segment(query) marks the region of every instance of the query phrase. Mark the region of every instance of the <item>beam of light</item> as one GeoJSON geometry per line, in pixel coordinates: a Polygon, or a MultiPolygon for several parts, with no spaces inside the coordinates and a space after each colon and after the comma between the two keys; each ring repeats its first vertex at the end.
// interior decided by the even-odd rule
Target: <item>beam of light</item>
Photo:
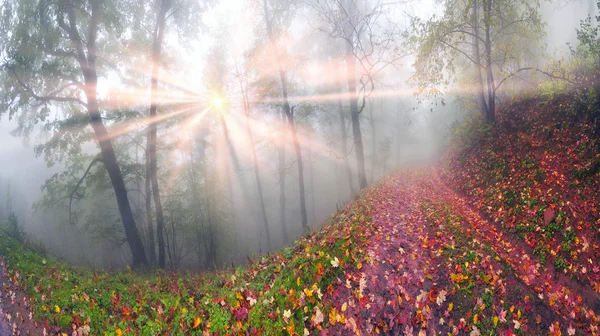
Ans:
{"type": "Polygon", "coordinates": [[[186,118],[181,124],[183,125],[181,130],[186,131],[190,130],[199,126],[201,122],[210,110],[210,107],[209,107],[198,113],[196,113],[190,117],[186,118]]]}
{"type": "MultiPolygon", "coordinates": [[[[182,80],[159,66],[160,70],[160,81],[162,85],[165,85],[178,90],[191,97],[198,97],[199,93],[193,90],[190,90],[188,85],[182,84],[182,80]]],[[[149,82],[152,77],[153,63],[151,62],[138,62],[131,68],[127,69],[131,71],[145,77],[147,77],[149,82]]]]}
{"type": "MultiPolygon", "coordinates": [[[[255,139],[259,137],[268,139],[272,144],[278,148],[282,148],[288,146],[293,146],[291,133],[287,122],[282,122],[278,119],[271,120],[268,124],[251,118],[246,121],[250,124],[250,128],[253,132],[255,139]]],[[[310,135],[304,131],[300,124],[296,126],[297,139],[302,149],[310,149],[314,153],[330,159],[336,161],[335,155],[331,151],[326,145],[320,143],[317,138],[310,139],[310,135]]],[[[236,133],[242,129],[245,129],[246,116],[239,114],[232,114],[230,120],[232,120],[232,130],[235,126],[236,133]]],[[[247,146],[253,145],[246,141],[247,146]]]]}
{"type": "MultiPolygon", "coordinates": [[[[302,95],[294,96],[289,96],[288,100],[296,103],[309,102],[336,102],[339,100],[346,101],[354,96],[345,90],[341,92],[337,92],[321,94],[302,95]]],[[[377,89],[371,92],[368,98],[377,98],[409,96],[413,96],[419,92],[412,89],[407,89],[400,88],[396,89],[384,89],[386,90],[377,89]]],[[[465,94],[478,92],[479,89],[477,85],[473,84],[474,85],[462,85],[447,89],[443,91],[431,90],[422,90],[422,93],[446,93],[465,94]]],[[[275,97],[277,98],[267,98],[259,100],[254,100],[251,102],[255,104],[266,103],[282,104],[284,102],[283,98],[275,97]]],[[[362,99],[362,95],[359,91],[354,95],[358,100],[360,106],[362,99]]]]}
{"type": "MultiPolygon", "coordinates": [[[[345,101],[354,96],[347,92],[338,92],[322,94],[317,94],[298,96],[292,96],[288,97],[288,100],[298,103],[307,102],[336,102],[341,99],[341,100],[345,101]]],[[[387,90],[374,90],[369,97],[387,97],[410,96],[414,95],[414,90],[404,89],[391,89],[387,90]]],[[[267,98],[262,100],[252,102],[255,103],[274,103],[279,104],[283,103],[283,98],[267,98]]],[[[359,105],[362,95],[354,94],[359,100],[359,105]]]]}
{"type": "MultiPolygon", "coordinates": [[[[147,106],[150,99],[150,91],[146,88],[121,88],[109,90],[108,99],[105,104],[111,108],[130,108],[136,106],[147,106]]],[[[156,103],[159,105],[171,105],[185,103],[196,103],[201,100],[198,95],[193,95],[184,93],[176,92],[162,88],[158,88],[155,94],[156,103]]]]}
{"type": "MultiPolygon", "coordinates": [[[[214,110],[211,105],[202,111],[195,113],[177,124],[181,126],[172,135],[176,138],[177,144],[174,149],[169,152],[168,159],[169,162],[177,162],[177,153],[185,153],[187,147],[193,147],[193,136],[194,134],[202,124],[200,123],[210,114],[208,113],[214,110]]],[[[175,181],[182,175],[182,171],[185,169],[185,165],[177,165],[174,169],[170,170],[167,176],[166,185],[175,185],[175,181]]],[[[221,149],[217,146],[215,149],[215,160],[220,161],[222,156],[221,149]]],[[[205,129],[211,134],[215,132],[209,127],[205,129]]]]}
{"type": "Polygon", "coordinates": [[[145,117],[143,118],[125,121],[119,124],[116,129],[111,130],[105,137],[99,137],[98,140],[99,142],[115,139],[115,138],[140,128],[141,127],[148,126],[173,117],[184,114],[196,109],[197,108],[192,106],[187,108],[180,109],[172,112],[162,114],[158,114],[154,117],[145,117]]]}

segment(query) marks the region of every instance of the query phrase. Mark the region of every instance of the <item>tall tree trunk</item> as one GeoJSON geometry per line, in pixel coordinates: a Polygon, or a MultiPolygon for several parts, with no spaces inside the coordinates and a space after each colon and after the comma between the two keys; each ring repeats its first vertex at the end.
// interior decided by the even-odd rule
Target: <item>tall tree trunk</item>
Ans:
{"type": "Polygon", "coordinates": [[[225,119],[221,115],[221,122],[223,130],[225,136],[226,144],[229,150],[230,155],[226,165],[226,172],[225,172],[227,180],[228,190],[230,201],[231,208],[230,211],[232,218],[232,225],[235,233],[234,242],[234,248],[236,255],[239,247],[238,244],[238,236],[236,218],[236,210],[234,201],[234,197],[231,172],[232,174],[231,166],[232,160],[235,155],[233,146],[230,140],[227,124],[225,119]]]}
{"type": "Polygon", "coordinates": [[[401,147],[401,142],[400,131],[402,126],[400,115],[398,112],[396,115],[396,125],[397,123],[396,130],[396,142],[395,140],[396,146],[395,165],[396,170],[400,165],[401,147]]]}
{"type": "Polygon", "coordinates": [[[367,187],[367,182],[365,170],[364,148],[362,138],[362,133],[360,125],[360,116],[357,103],[356,80],[355,59],[352,50],[352,45],[347,42],[347,48],[346,61],[348,72],[348,85],[349,99],[351,114],[352,128],[355,148],[357,169],[359,184],[359,188],[363,189],[367,187]]]}
{"type": "Polygon", "coordinates": [[[313,225],[316,224],[315,201],[315,192],[314,175],[312,157],[312,151],[310,146],[308,146],[307,149],[307,153],[309,169],[309,181],[310,185],[311,201],[311,222],[313,225]]]}
{"type": "Polygon", "coordinates": [[[484,85],[483,83],[482,68],[480,50],[479,22],[479,0],[474,0],[473,5],[473,32],[474,36],[472,37],[474,53],[474,58],[476,62],[477,79],[478,99],[480,100],[481,110],[482,116],[487,119],[489,112],[488,106],[485,98],[484,85]]]}
{"type": "MultiPolygon", "coordinates": [[[[341,98],[338,101],[338,109],[340,121],[340,131],[342,139],[342,152],[344,160],[344,169],[347,176],[349,186],[352,197],[355,193],[353,175],[349,163],[348,156],[346,124],[345,113],[344,114],[343,104],[341,98]]],[[[337,84],[339,85],[339,92],[341,95],[341,85],[337,84]]]]}
{"type": "Polygon", "coordinates": [[[493,123],[495,119],[495,93],[494,80],[492,66],[491,52],[490,23],[492,7],[492,0],[485,0],[484,13],[485,31],[486,37],[486,68],[487,80],[488,102],[488,114],[486,118],[487,122],[493,123]]]}
{"type": "MultiPolygon", "coordinates": [[[[296,126],[295,124],[293,112],[290,106],[288,98],[287,83],[287,78],[286,73],[282,66],[278,61],[279,73],[281,84],[281,89],[283,101],[283,109],[286,115],[292,137],[293,146],[295,151],[298,170],[299,192],[300,203],[301,221],[302,226],[305,230],[308,229],[305,199],[305,191],[303,165],[301,149],[298,139],[296,126]]],[[[268,35],[270,43],[274,46],[276,46],[276,42],[273,35],[268,7],[267,0],[263,0],[263,6],[268,35]]]]}
{"type": "Polygon", "coordinates": [[[303,229],[308,230],[307,219],[307,215],[305,199],[305,188],[303,166],[303,162],[301,150],[297,135],[297,131],[294,119],[293,112],[291,109],[287,100],[287,89],[284,72],[280,70],[280,76],[282,83],[282,90],[284,98],[284,110],[290,112],[286,112],[289,127],[291,131],[293,144],[296,157],[297,165],[298,169],[299,191],[300,202],[301,222],[303,229]]]}
{"type": "Polygon", "coordinates": [[[158,181],[157,164],[157,128],[156,124],[157,106],[158,75],[160,64],[161,51],[165,28],[166,14],[170,8],[171,4],[171,0],[162,0],[161,5],[156,24],[152,49],[152,60],[153,64],[151,84],[151,93],[150,122],[148,128],[148,139],[147,143],[150,168],[150,177],[152,185],[152,194],[156,212],[158,247],[158,263],[160,268],[165,268],[165,258],[164,225],[164,219],[159,187],[158,181]]]}
{"type": "Polygon", "coordinates": [[[126,186],[119,166],[110,135],[103,123],[97,100],[97,85],[98,81],[96,69],[96,45],[98,21],[98,3],[90,0],[91,8],[91,18],[89,26],[87,43],[88,55],[86,59],[83,49],[83,44],[76,31],[76,15],[73,8],[67,8],[71,29],[71,33],[76,36],[70,36],[76,47],[78,61],[85,80],[85,93],[87,101],[87,109],[91,124],[99,144],[102,155],[102,160],[109,176],[114,190],[127,241],[132,255],[132,263],[135,268],[147,264],[147,258],[135,222],[127,194],[126,186]]]}
{"type": "Polygon", "coordinates": [[[354,27],[356,26],[357,5],[355,1],[346,1],[347,7],[346,9],[349,22],[347,24],[345,28],[346,46],[346,53],[345,58],[347,70],[347,76],[349,99],[353,134],[356,156],[356,161],[359,184],[359,188],[363,189],[367,187],[367,183],[365,167],[364,149],[360,124],[360,112],[358,108],[358,103],[355,56],[353,41],[359,38],[356,34],[354,27]]]}
{"type": "MultiPolygon", "coordinates": [[[[146,248],[147,257],[151,265],[155,263],[155,254],[153,255],[154,250],[152,248],[154,244],[150,243],[154,240],[154,233],[149,231],[152,231],[151,216],[151,212],[147,208],[150,194],[149,187],[149,181],[146,177],[148,176],[147,168],[150,166],[146,163],[148,158],[144,150],[144,156],[146,172],[144,178],[144,190],[142,187],[140,174],[136,174],[136,185],[138,198],[136,202],[136,213],[140,215],[136,216],[146,224],[145,230],[145,236],[143,230],[141,234],[143,240],[146,248]],[[143,189],[145,193],[141,193],[143,189]],[[145,219],[142,218],[146,215],[145,219]],[[149,217],[150,221],[147,221],[149,217]]],[[[139,147],[136,143],[136,163],[139,163],[139,147]]]]}
{"type": "Polygon", "coordinates": [[[259,161],[257,157],[256,150],[251,130],[249,121],[250,117],[250,105],[249,100],[247,95],[247,91],[242,92],[244,101],[244,109],[246,120],[246,128],[249,144],[250,142],[251,152],[255,168],[254,167],[254,172],[257,189],[259,196],[259,203],[263,220],[266,237],[267,247],[267,252],[271,251],[271,241],[268,220],[265,206],[264,197],[260,175],[259,161]]]}
{"type": "Polygon", "coordinates": [[[371,153],[372,151],[371,164],[371,183],[375,183],[375,176],[377,156],[376,147],[377,142],[376,139],[376,128],[375,121],[373,113],[373,109],[374,101],[373,99],[369,107],[370,117],[371,131],[371,135],[372,139],[371,140],[372,144],[371,153]]]}
{"type": "Polygon", "coordinates": [[[280,135],[279,140],[282,143],[277,144],[278,169],[279,181],[279,188],[280,218],[282,230],[282,236],[284,244],[288,244],[289,240],[286,223],[286,199],[285,190],[286,188],[285,183],[286,179],[285,164],[286,151],[287,139],[286,132],[284,131],[285,119],[285,115],[282,109],[280,116],[280,122],[279,129],[280,135]]]}
{"type": "Polygon", "coordinates": [[[146,162],[145,194],[146,221],[147,225],[149,244],[148,248],[150,261],[151,265],[156,265],[157,260],[156,257],[155,236],[154,231],[152,211],[152,194],[150,176],[150,166],[148,152],[146,149],[146,154],[145,158],[146,162]]]}

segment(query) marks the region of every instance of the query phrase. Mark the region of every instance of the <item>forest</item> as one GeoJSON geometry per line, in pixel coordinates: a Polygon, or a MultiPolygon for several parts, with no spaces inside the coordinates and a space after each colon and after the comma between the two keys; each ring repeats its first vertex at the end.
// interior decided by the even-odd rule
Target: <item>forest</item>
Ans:
{"type": "Polygon", "coordinates": [[[0,9],[0,335],[398,335],[600,335],[600,0],[1,0],[0,9]]]}

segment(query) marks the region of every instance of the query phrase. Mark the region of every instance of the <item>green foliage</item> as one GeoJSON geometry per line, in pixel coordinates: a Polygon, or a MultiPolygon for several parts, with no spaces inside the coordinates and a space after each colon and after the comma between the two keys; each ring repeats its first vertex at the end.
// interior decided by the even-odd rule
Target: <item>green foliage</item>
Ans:
{"type": "Polygon", "coordinates": [[[569,264],[568,263],[563,257],[560,256],[555,259],[555,263],[554,265],[557,271],[562,271],[568,268],[569,264]]]}
{"type": "Polygon", "coordinates": [[[418,89],[418,94],[432,98],[438,98],[457,79],[462,87],[472,88],[478,85],[478,70],[483,71],[483,86],[487,85],[487,69],[491,72],[497,84],[490,88],[495,92],[501,84],[512,78],[515,74],[509,70],[509,63],[514,60],[514,67],[521,68],[521,62],[539,54],[540,47],[538,43],[544,35],[543,24],[539,10],[539,1],[519,0],[493,1],[488,11],[487,1],[460,0],[462,1],[444,1],[444,13],[440,16],[434,15],[428,21],[412,18],[412,31],[408,44],[416,52],[415,73],[410,80],[418,89]],[[495,37],[488,42],[485,37],[488,26],[490,35],[495,37]],[[476,41],[479,46],[479,56],[475,54],[473,46],[476,41]],[[475,6],[479,14],[477,20],[473,14],[475,6]],[[472,27],[478,26],[477,33],[472,27]],[[500,54],[504,57],[493,57],[500,54]]]}
{"type": "MultiPolygon", "coordinates": [[[[580,22],[580,27],[576,31],[579,44],[575,46],[568,45],[572,55],[579,61],[579,65],[584,68],[582,70],[596,69],[600,64],[600,27],[593,21],[600,22],[600,16],[593,18],[590,16],[580,22]]],[[[596,5],[600,9],[600,0],[596,5]]]]}
{"type": "Polygon", "coordinates": [[[225,333],[233,328],[240,328],[244,333],[254,328],[267,335],[280,335],[283,329],[293,324],[297,330],[304,331],[305,319],[313,317],[316,306],[325,317],[333,307],[324,303],[323,295],[349,269],[360,269],[365,261],[364,253],[367,242],[363,236],[371,229],[370,212],[366,200],[361,198],[352,208],[336,216],[320,231],[311,234],[280,253],[264,257],[260,262],[251,264],[246,268],[206,274],[191,275],[184,272],[157,272],[151,275],[122,270],[118,272],[100,272],[69,266],[50,258],[46,259],[12,238],[0,235],[0,254],[5,259],[10,278],[17,274],[28,275],[20,278],[21,288],[30,297],[35,320],[48,321],[65,332],[72,332],[72,323],[78,328],[88,324],[92,333],[119,334],[128,330],[140,335],[163,334],[169,331],[179,334],[225,333]],[[283,310],[293,309],[289,325],[282,317],[283,310]],[[306,295],[305,310],[299,304],[300,297],[306,295]]]}
{"type": "Polygon", "coordinates": [[[17,215],[13,212],[10,212],[6,220],[0,223],[3,230],[11,237],[15,239],[20,242],[24,242],[25,234],[23,230],[18,221],[17,215]]]}
{"type": "Polygon", "coordinates": [[[466,158],[466,154],[473,149],[490,139],[493,131],[493,126],[485,122],[485,121],[480,115],[472,115],[463,120],[455,123],[452,126],[452,133],[451,131],[452,141],[461,149],[459,150],[462,154],[462,159],[466,158]]]}

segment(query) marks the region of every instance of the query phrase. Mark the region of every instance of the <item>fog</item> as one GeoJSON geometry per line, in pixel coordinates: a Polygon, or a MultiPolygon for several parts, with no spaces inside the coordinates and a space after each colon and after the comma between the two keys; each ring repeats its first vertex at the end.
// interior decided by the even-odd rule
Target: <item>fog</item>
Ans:
{"type": "MultiPolygon", "coordinates": [[[[287,133],[279,81],[281,67],[287,70],[289,102],[294,113],[303,165],[307,225],[315,231],[357,194],[359,186],[355,149],[343,66],[344,42],[331,37],[323,2],[309,1],[276,11],[271,22],[284,52],[285,66],[279,65],[256,1],[219,1],[202,10],[198,20],[179,27],[175,19],[167,20],[160,83],[157,155],[158,176],[165,220],[165,238],[167,242],[167,267],[198,269],[242,265],[260,255],[287,247],[303,234],[297,157],[291,135],[287,133]],[[289,240],[285,242],[281,214],[281,171],[285,180],[285,227],[289,240]],[[257,166],[271,243],[266,244],[266,233],[256,175],[257,166]],[[340,128],[340,107],[345,115],[345,124],[340,128]],[[248,138],[246,122],[252,133],[253,143],[248,138]],[[342,128],[346,134],[346,147],[344,152],[342,128]],[[352,187],[348,181],[347,168],[352,176],[352,187]],[[251,117],[243,117],[248,108],[251,117]]],[[[5,220],[11,206],[30,242],[43,245],[51,254],[76,264],[97,268],[120,268],[132,263],[115,197],[103,165],[94,165],[81,185],[72,193],[99,149],[89,126],[71,133],[44,126],[65,118],[69,105],[52,104],[49,119],[32,126],[29,132],[12,132],[30,121],[0,112],[0,220],[5,220]],[[46,151],[35,147],[58,137],[58,146],[46,151]]],[[[441,100],[418,97],[408,80],[414,73],[414,52],[403,53],[400,41],[400,53],[391,44],[373,70],[373,90],[366,99],[360,118],[367,183],[372,184],[400,167],[436,161],[446,147],[452,123],[469,114],[452,96],[441,100]]],[[[122,168],[135,221],[145,246],[151,245],[148,235],[145,180],[146,127],[142,116],[149,112],[151,72],[150,41],[142,53],[135,45],[118,56],[129,60],[118,62],[115,69],[104,67],[107,74],[97,83],[103,111],[122,168]]],[[[544,55],[568,55],[568,43],[576,43],[576,29],[589,12],[598,13],[592,1],[543,2],[541,12],[545,23],[544,55]]],[[[395,28],[399,42],[409,28],[410,16],[425,18],[442,11],[436,1],[424,1],[386,10],[372,27],[374,35],[395,28]]],[[[541,67],[546,57],[536,60],[541,67]]],[[[156,226],[154,209],[151,216],[156,226]]]]}

